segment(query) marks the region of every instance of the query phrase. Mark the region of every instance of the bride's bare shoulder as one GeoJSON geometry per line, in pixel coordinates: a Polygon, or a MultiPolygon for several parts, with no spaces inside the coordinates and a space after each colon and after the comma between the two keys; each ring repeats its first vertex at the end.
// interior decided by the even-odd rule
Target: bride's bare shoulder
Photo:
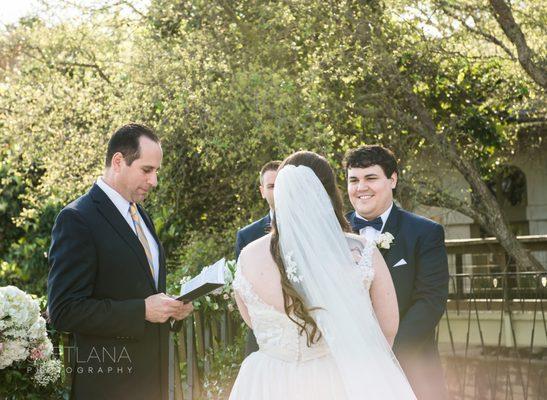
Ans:
{"type": "Polygon", "coordinates": [[[252,242],[241,251],[239,258],[240,265],[243,271],[251,271],[259,269],[272,263],[273,261],[270,251],[271,234],[268,234],[252,242]]]}
{"type": "Polygon", "coordinates": [[[240,257],[250,257],[255,256],[260,254],[266,250],[269,251],[270,244],[272,235],[268,234],[256,240],[245,246],[241,253],[240,257]]]}
{"type": "Polygon", "coordinates": [[[270,252],[271,233],[247,245],[241,252],[239,256],[239,268],[248,281],[254,284],[256,284],[263,281],[264,277],[270,277],[277,273],[277,266],[270,252]]]}

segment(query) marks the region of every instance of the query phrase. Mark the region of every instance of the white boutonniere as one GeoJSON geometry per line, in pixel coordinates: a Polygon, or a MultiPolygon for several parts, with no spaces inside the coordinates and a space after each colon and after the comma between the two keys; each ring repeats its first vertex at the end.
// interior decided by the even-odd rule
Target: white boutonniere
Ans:
{"type": "Polygon", "coordinates": [[[394,239],[394,237],[391,233],[387,232],[385,232],[380,235],[379,236],[375,242],[376,246],[381,249],[389,249],[394,239]]]}

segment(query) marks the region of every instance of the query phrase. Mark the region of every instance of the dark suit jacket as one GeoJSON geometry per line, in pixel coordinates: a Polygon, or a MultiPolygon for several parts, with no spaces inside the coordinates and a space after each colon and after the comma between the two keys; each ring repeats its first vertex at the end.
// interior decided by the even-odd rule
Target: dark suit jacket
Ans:
{"type": "MultiPolygon", "coordinates": [[[[264,217],[254,222],[238,231],[236,237],[236,244],[235,248],[236,260],[237,260],[242,249],[250,243],[266,235],[269,232],[271,221],[269,214],[264,217]]],[[[246,340],[245,351],[245,357],[258,350],[258,345],[252,330],[249,330],[246,340]]]]}
{"type": "MultiPolygon", "coordinates": [[[[391,274],[395,288],[398,302],[400,318],[399,328],[394,345],[394,351],[419,398],[443,398],[446,394],[441,394],[443,378],[435,341],[435,329],[445,310],[448,293],[448,283],[449,279],[447,257],[442,226],[432,221],[401,209],[394,204],[383,230],[392,234],[395,238],[389,249],[380,249],[391,274]],[[431,382],[441,381],[436,395],[420,394],[426,379],[432,388],[431,382]],[[394,266],[402,261],[404,259],[405,265],[394,266]]],[[[355,220],[355,211],[346,215],[352,227],[355,220]]]]}
{"type": "Polygon", "coordinates": [[[89,192],[64,208],[57,217],[52,233],[52,242],[49,254],[50,270],[48,280],[48,310],[53,326],[58,330],[73,333],[73,348],[68,349],[72,369],[72,399],[117,399],[146,400],[167,399],[168,340],[169,324],[155,324],[145,321],[145,298],[166,290],[166,273],[164,253],[156,234],[152,222],[143,209],[139,207],[140,214],[158,244],[160,257],[158,286],[156,290],[144,250],[136,235],[108,197],[98,186],[94,185],[89,192]]]}
{"type": "Polygon", "coordinates": [[[238,258],[240,253],[242,249],[250,243],[264,236],[269,233],[271,221],[269,214],[264,217],[252,223],[241,229],[237,232],[235,249],[236,259],[238,258]]]}

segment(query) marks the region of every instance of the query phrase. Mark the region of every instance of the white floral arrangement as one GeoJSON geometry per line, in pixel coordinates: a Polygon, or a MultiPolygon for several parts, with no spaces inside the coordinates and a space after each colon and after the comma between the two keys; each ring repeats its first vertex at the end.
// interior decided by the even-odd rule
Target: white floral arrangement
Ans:
{"type": "Polygon", "coordinates": [[[394,239],[394,237],[391,233],[387,232],[383,232],[376,240],[375,243],[378,248],[385,249],[389,249],[394,239]]]}
{"type": "Polygon", "coordinates": [[[230,312],[233,312],[235,309],[234,301],[233,282],[235,275],[237,264],[236,260],[227,260],[225,267],[225,286],[218,289],[212,293],[218,296],[221,296],[224,301],[226,305],[226,309],[230,312]]]}
{"type": "Polygon", "coordinates": [[[61,373],[61,362],[53,357],[53,346],[47,335],[45,319],[40,315],[39,302],[23,291],[13,286],[0,287],[0,371],[11,367],[16,368],[26,367],[26,371],[33,373],[32,380],[40,386],[45,386],[58,380],[61,373]]]}

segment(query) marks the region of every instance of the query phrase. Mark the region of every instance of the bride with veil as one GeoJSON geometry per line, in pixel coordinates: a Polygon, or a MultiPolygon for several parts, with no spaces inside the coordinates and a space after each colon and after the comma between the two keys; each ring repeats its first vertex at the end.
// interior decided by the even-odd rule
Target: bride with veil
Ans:
{"type": "Polygon", "coordinates": [[[271,233],[247,246],[240,255],[234,285],[237,304],[243,318],[255,334],[260,349],[244,360],[230,396],[231,400],[254,399],[341,399],[392,400],[415,399],[413,392],[391,349],[398,325],[398,313],[394,287],[385,262],[373,243],[367,243],[362,237],[351,234],[342,210],[342,202],[333,172],[326,159],[312,152],[297,152],[287,158],[280,166],[274,189],[275,213],[271,233]]]}

